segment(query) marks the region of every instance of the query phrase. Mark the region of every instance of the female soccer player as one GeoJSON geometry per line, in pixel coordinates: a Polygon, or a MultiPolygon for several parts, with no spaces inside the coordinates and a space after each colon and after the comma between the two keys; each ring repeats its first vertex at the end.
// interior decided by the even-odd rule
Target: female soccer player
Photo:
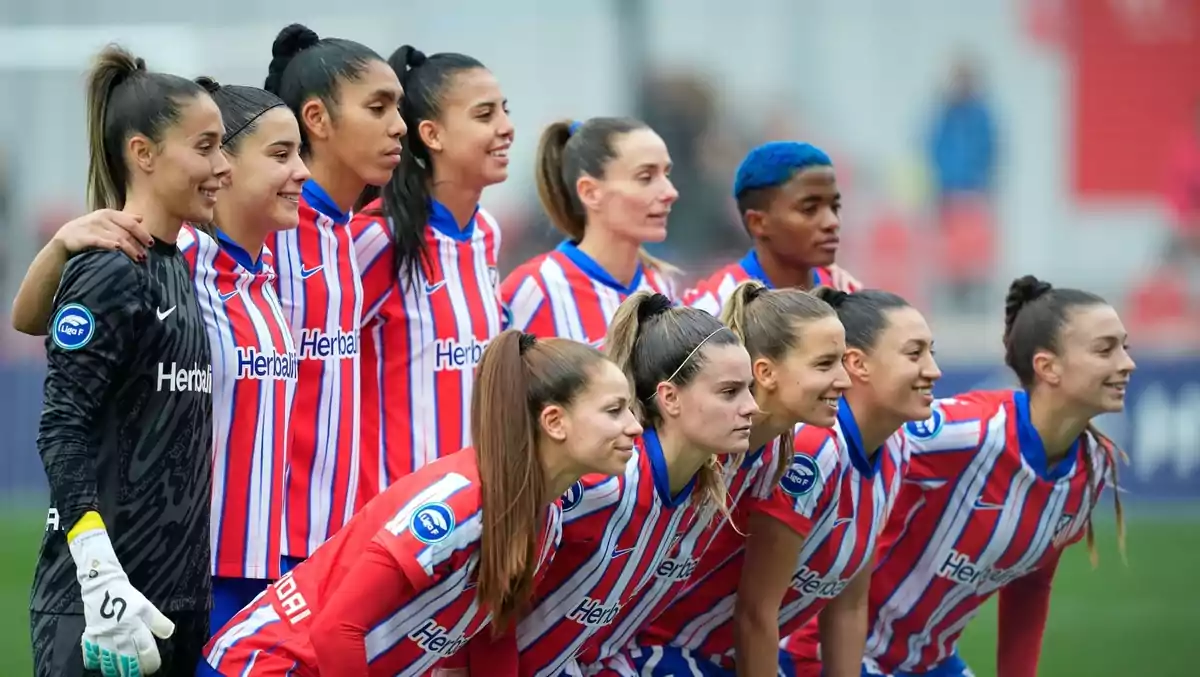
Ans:
{"type": "Polygon", "coordinates": [[[293,413],[293,437],[285,486],[285,532],[282,546],[287,570],[336,532],[354,514],[360,461],[360,330],[363,298],[362,285],[348,222],[350,210],[367,185],[384,185],[400,162],[401,140],[407,129],[398,111],[402,91],[394,70],[377,54],[356,41],[321,37],[298,23],[283,29],[274,42],[265,89],[279,96],[292,110],[300,124],[303,157],[312,175],[300,195],[300,227],[272,235],[266,245],[274,253],[278,292],[298,350],[299,366],[293,413]]]}
{"type": "Polygon", "coordinates": [[[721,269],[684,294],[683,302],[717,314],[734,288],[745,279],[755,279],[773,288],[790,287],[809,289],[822,285],[849,292],[861,288],[861,283],[833,264],[839,243],[841,197],[831,159],[821,150],[807,143],[778,141],[765,144],[750,151],[737,170],[733,191],[744,226],[754,242],[753,248],[739,261],[721,269]]]}
{"type": "Polygon", "coordinates": [[[475,379],[475,368],[487,343],[501,331],[503,322],[496,294],[500,233],[494,218],[478,205],[483,190],[508,178],[508,151],[515,136],[506,101],[496,77],[475,58],[455,53],[426,54],[404,45],[389,60],[406,90],[400,109],[410,132],[405,142],[402,165],[382,191],[382,199],[369,203],[351,224],[364,285],[363,374],[363,455],[359,485],[360,505],[418,467],[470,444],[468,408],[475,379]]]}
{"type": "Polygon", "coordinates": [[[752,378],[749,356],[734,334],[716,318],[698,309],[674,307],[667,296],[643,291],[631,295],[618,309],[605,341],[607,351],[629,377],[646,431],[637,443],[636,457],[618,477],[588,477],[573,485],[563,498],[564,530],[559,555],[540,587],[539,601],[516,629],[522,675],[578,674],[579,666],[596,663],[624,608],[666,568],[689,556],[698,539],[689,538],[692,527],[727,513],[727,487],[721,460],[748,450],[752,418],[757,411],[750,388],[752,378]]]}
{"type": "MultiPolygon", "coordinates": [[[[1126,348],[1127,333],[1115,310],[1097,295],[1074,289],[1056,288],[1029,275],[1014,281],[1006,298],[1005,361],[1020,380],[1021,390],[978,392],[938,401],[929,419],[905,427],[913,453],[904,491],[882,540],[884,545],[870,588],[870,632],[863,675],[971,675],[956,649],[958,636],[991,595],[999,591],[998,677],[1035,677],[1054,573],[1061,551],[1087,534],[1089,548],[1093,548],[1091,514],[1106,483],[1116,484],[1116,448],[1091,422],[1096,415],[1123,411],[1127,386],[1135,365],[1126,348]]],[[[812,661],[816,650],[810,638],[793,638],[788,648],[802,660],[812,661]]],[[[1123,527],[1119,495],[1115,491],[1119,541],[1123,550],[1123,527]]]]}
{"type": "MultiPolygon", "coordinates": [[[[212,520],[213,604],[209,627],[216,630],[280,574],[280,540],[282,525],[282,486],[297,362],[293,341],[274,288],[275,275],[263,243],[272,232],[297,227],[299,195],[309,174],[299,156],[299,132],[295,118],[278,97],[256,87],[222,86],[207,78],[197,79],[217,105],[227,129],[221,146],[233,169],[214,209],[214,224],[182,227],[177,243],[191,272],[214,359],[213,509],[212,520]]],[[[93,219],[75,233],[103,235],[93,219]]],[[[51,306],[55,289],[50,289],[44,305],[51,306]]],[[[45,286],[40,283],[26,285],[29,291],[45,286]]],[[[60,270],[51,272],[54,280],[62,276],[60,270]]]]}
{"type": "MultiPolygon", "coordinates": [[[[792,462],[793,428],[800,422],[821,426],[832,426],[836,412],[828,403],[837,401],[850,384],[841,360],[845,350],[844,330],[832,306],[799,289],[769,290],[757,281],[746,281],[735,290],[723,311],[721,320],[742,340],[752,360],[753,392],[760,413],[755,416],[749,446],[753,452],[724,466],[729,479],[729,505],[733,514],[729,522],[718,525],[697,525],[699,531],[682,536],[680,548],[691,554],[671,560],[669,565],[659,567],[654,583],[643,588],[635,604],[626,606],[611,636],[599,647],[600,662],[612,672],[595,671],[598,666],[587,666],[586,674],[636,674],[635,662],[628,649],[636,634],[636,645],[649,647],[667,644],[675,635],[659,631],[656,620],[668,607],[673,618],[692,618],[710,611],[719,597],[712,594],[719,582],[706,579],[709,572],[743,549],[746,529],[744,502],[769,498],[792,462]],[[700,586],[700,593],[680,600],[679,595],[692,584],[700,586]],[[690,578],[699,571],[700,583],[690,578]]],[[[739,571],[720,570],[727,578],[731,604],[739,571]]],[[[836,473],[837,457],[833,456],[822,470],[826,476],[836,473]]]]}
{"type": "MultiPolygon", "coordinates": [[[[562,533],[559,497],[585,473],[620,474],[634,453],[634,440],[642,431],[630,409],[630,385],[620,370],[593,348],[563,339],[539,340],[511,329],[497,337],[485,350],[470,412],[476,446],[443,458],[399,480],[368,504],[341,532],[239,614],[207,647],[206,658],[223,676],[361,677],[426,675],[440,660],[453,655],[490,623],[502,630],[511,624],[527,604],[535,583],[552,561],[562,533]]],[[[516,666],[490,665],[474,674],[496,674],[516,666]]]]}
{"type": "Polygon", "coordinates": [[[852,384],[842,399],[829,402],[832,427],[800,426],[795,437],[792,463],[771,500],[747,503],[746,550],[716,565],[712,574],[687,590],[678,604],[655,623],[657,635],[670,640],[667,646],[642,648],[637,659],[644,674],[725,674],[775,675],[779,665],[779,638],[818,614],[833,657],[825,673],[839,677],[857,674],[865,635],[862,619],[876,538],[896,496],[907,454],[900,426],[930,413],[932,384],[941,376],[932,354],[932,336],[922,315],[897,296],[873,290],[848,294],[823,287],[816,292],[835,308],[845,329],[847,348],[844,363],[852,384]],[[696,603],[704,598],[722,600],[705,608],[696,603]],[[694,665],[695,673],[682,669],[694,665]]]}
{"type": "Polygon", "coordinates": [[[147,71],[144,61],[113,45],[101,52],[88,77],[89,196],[92,206],[138,214],[153,243],[140,263],[117,251],[88,250],[68,260],[56,299],[47,344],[48,369],[38,441],[51,489],[51,522],[60,526],[46,532],[35,574],[30,608],[35,672],[37,676],[82,676],[87,669],[108,676],[139,674],[193,675],[208,629],[212,409],[210,348],[190,275],[175,243],[184,220],[211,221],[216,194],[230,168],[219,148],[224,129],[218,107],[200,85],[180,77],[147,71]]]}
{"type": "Polygon", "coordinates": [[[275,276],[271,252],[263,247],[267,238],[276,231],[295,228],[299,220],[298,201],[309,174],[299,155],[300,135],[296,118],[279,97],[254,87],[221,86],[207,78],[200,79],[221,110],[227,131],[221,143],[233,169],[216,207],[213,225],[185,226],[178,243],[191,269],[214,358],[213,506],[211,519],[213,594],[210,629],[218,630],[280,574],[284,469],[290,437],[290,414],[297,373],[297,352],[274,286],[275,276]]]}
{"type": "Polygon", "coordinates": [[[533,258],[515,269],[503,282],[500,293],[514,326],[541,336],[560,336],[599,345],[619,304],[632,293],[642,289],[675,297],[668,274],[676,271],[640,249],[646,242],[661,242],[666,238],[667,218],[678,193],[670,181],[671,160],[664,140],[644,123],[628,118],[597,117],[583,122],[557,121],[546,128],[539,143],[536,175],[540,201],[557,229],[568,238],[553,251],[533,258]]]}

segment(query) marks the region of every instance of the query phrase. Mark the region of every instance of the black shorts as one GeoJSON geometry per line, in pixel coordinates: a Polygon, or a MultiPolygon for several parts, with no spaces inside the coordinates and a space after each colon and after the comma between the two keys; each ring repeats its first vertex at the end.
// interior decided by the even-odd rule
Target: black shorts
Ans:
{"type": "MultiPolygon", "coordinates": [[[[50,614],[30,612],[34,666],[34,677],[99,677],[99,671],[84,671],[81,639],[85,625],[84,616],[73,614],[50,614]]],[[[166,614],[175,625],[174,635],[168,640],[157,640],[163,667],[154,675],[161,677],[195,677],[209,633],[209,612],[179,612],[166,614]]]]}

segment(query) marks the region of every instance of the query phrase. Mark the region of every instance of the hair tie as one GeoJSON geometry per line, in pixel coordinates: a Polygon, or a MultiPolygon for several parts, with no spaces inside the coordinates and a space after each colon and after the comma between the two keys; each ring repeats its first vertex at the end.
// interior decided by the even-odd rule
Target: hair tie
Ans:
{"type": "Polygon", "coordinates": [[[754,301],[764,294],[769,289],[764,285],[754,285],[745,296],[746,304],[754,301]]]}
{"type": "Polygon", "coordinates": [[[576,120],[577,121],[572,121],[568,127],[568,132],[569,136],[574,136],[583,125],[583,122],[576,120]]]}
{"type": "Polygon", "coordinates": [[[537,337],[534,335],[522,332],[519,338],[519,354],[524,355],[537,341],[537,337]]]}

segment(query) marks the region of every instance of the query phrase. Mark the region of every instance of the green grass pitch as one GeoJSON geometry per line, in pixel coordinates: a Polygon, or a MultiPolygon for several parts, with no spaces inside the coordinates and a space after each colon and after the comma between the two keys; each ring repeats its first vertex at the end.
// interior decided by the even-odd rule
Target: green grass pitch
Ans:
{"type": "MultiPolygon", "coordinates": [[[[1128,540],[1129,568],[1122,566],[1115,545],[1115,529],[1111,520],[1101,520],[1097,530],[1101,565],[1092,571],[1083,545],[1075,546],[1065,555],[1056,578],[1051,615],[1045,639],[1040,674],[1044,677],[1195,677],[1200,671],[1200,520],[1141,516],[1130,519],[1128,540]]],[[[43,519],[31,510],[5,510],[0,533],[0,675],[19,677],[31,674],[27,614],[28,592],[43,519]]],[[[968,628],[961,645],[962,653],[978,677],[994,677],[995,607],[990,603],[968,628]]]]}

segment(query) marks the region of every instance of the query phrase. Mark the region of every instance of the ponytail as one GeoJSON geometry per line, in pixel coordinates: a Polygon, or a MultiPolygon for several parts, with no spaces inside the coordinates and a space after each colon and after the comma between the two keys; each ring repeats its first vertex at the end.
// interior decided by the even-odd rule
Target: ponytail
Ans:
{"type": "Polygon", "coordinates": [[[576,192],[576,185],[568,183],[564,168],[565,151],[572,134],[572,129],[578,129],[578,124],[565,119],[552,123],[545,128],[539,141],[536,160],[536,182],[539,199],[552,224],[572,242],[582,241],[586,225],[585,214],[576,192]]]}
{"type": "Polygon", "coordinates": [[[521,350],[522,333],[509,329],[493,339],[481,358],[471,409],[471,427],[480,475],[483,519],[478,585],[480,599],[491,614],[493,624],[501,630],[513,618],[532,591],[534,571],[538,563],[538,539],[541,518],[545,507],[542,494],[546,481],[534,448],[535,438],[526,399],[513,393],[529,393],[529,376],[521,350]]]}
{"type": "Polygon", "coordinates": [[[87,78],[87,119],[89,146],[88,182],[87,197],[90,209],[119,209],[124,205],[128,177],[121,148],[110,149],[106,143],[106,122],[111,99],[115,90],[132,76],[146,69],[144,61],[116,45],[111,45],[100,52],[87,78]]]}
{"type": "Polygon", "coordinates": [[[491,615],[493,628],[499,633],[526,609],[532,595],[544,519],[549,502],[546,498],[547,479],[539,445],[541,412],[549,405],[569,406],[584,389],[604,356],[592,346],[559,338],[540,340],[516,330],[506,330],[491,341],[481,357],[471,405],[471,430],[479,469],[483,519],[478,584],[480,600],[491,615]]]}
{"type": "Polygon", "coordinates": [[[141,135],[154,142],[161,141],[163,131],[178,121],[182,106],[197,96],[206,96],[205,91],[199,84],[178,76],[148,71],[144,60],[117,45],[108,45],[98,54],[87,77],[86,105],[89,148],[87,199],[90,209],[121,209],[125,204],[130,176],[124,154],[126,141],[133,135],[141,135]]]}
{"type": "MultiPolygon", "coordinates": [[[[1128,565],[1126,545],[1126,533],[1123,509],[1118,481],[1118,461],[1128,462],[1128,457],[1110,438],[1099,430],[1093,423],[1089,422],[1086,430],[1096,441],[1097,446],[1104,455],[1106,463],[1111,473],[1111,488],[1113,492],[1117,529],[1118,549],[1123,562],[1128,565]]],[[[1084,459],[1089,491],[1098,493],[1102,478],[1097,478],[1092,455],[1085,447],[1084,459]]],[[[1086,530],[1086,539],[1089,556],[1093,568],[1098,566],[1099,558],[1095,545],[1093,522],[1089,515],[1086,530]]]]}

